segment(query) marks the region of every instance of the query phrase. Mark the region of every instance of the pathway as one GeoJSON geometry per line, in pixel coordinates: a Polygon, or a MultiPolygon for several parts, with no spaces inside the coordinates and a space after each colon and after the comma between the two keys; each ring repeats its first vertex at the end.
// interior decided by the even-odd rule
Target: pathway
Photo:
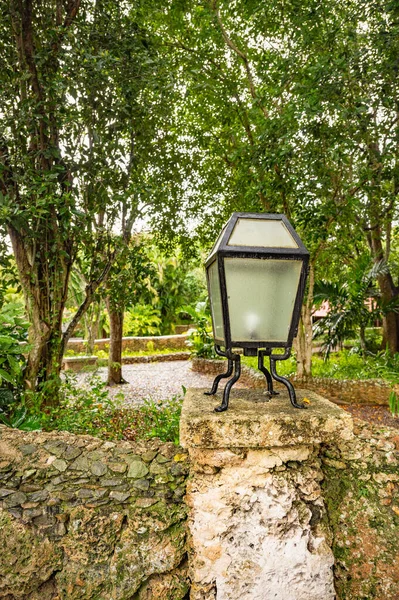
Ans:
{"type": "MultiPolygon", "coordinates": [[[[123,366],[123,376],[127,384],[110,388],[110,396],[119,393],[124,393],[126,404],[141,405],[144,399],[149,398],[156,400],[167,399],[182,393],[182,386],[189,388],[210,388],[214,377],[192,371],[190,361],[170,361],[165,362],[137,363],[123,366]]],[[[105,381],[107,376],[107,368],[99,368],[97,374],[105,381]]],[[[80,373],[77,380],[81,382],[92,375],[80,373]]]]}

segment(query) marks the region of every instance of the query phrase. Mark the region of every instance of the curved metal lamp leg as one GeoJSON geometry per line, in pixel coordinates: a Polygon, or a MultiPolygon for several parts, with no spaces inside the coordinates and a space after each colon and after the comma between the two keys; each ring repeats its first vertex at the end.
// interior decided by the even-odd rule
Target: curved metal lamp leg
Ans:
{"type": "Polygon", "coordinates": [[[234,374],[232,378],[227,382],[224,390],[222,403],[218,407],[214,408],[215,412],[222,412],[228,409],[230,393],[232,387],[236,382],[239,378],[241,374],[241,370],[240,355],[231,355],[234,362],[234,374]]]}
{"type": "Polygon", "coordinates": [[[292,406],[296,408],[303,409],[308,408],[302,404],[298,404],[296,400],[296,395],[294,387],[290,381],[284,377],[278,375],[276,371],[276,360],[270,356],[270,364],[271,374],[274,379],[279,382],[283,384],[287,387],[290,399],[292,406]]]}
{"type": "Polygon", "coordinates": [[[274,391],[273,386],[273,381],[272,377],[270,373],[267,369],[264,364],[264,361],[265,351],[259,350],[258,357],[258,368],[265,376],[267,383],[268,392],[269,398],[275,395],[279,395],[279,392],[274,391]]]}
{"type": "Polygon", "coordinates": [[[226,372],[221,374],[217,375],[213,383],[212,387],[210,391],[203,394],[207,395],[212,395],[216,394],[218,387],[219,384],[222,379],[230,377],[233,371],[233,360],[229,358],[228,359],[228,367],[226,372]]]}

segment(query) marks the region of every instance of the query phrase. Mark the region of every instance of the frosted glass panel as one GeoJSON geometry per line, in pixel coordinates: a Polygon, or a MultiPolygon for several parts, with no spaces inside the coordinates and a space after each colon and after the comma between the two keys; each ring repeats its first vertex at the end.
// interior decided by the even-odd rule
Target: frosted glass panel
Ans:
{"type": "Polygon", "coordinates": [[[224,258],[232,341],[253,341],[286,342],[287,340],[302,267],[302,261],[273,259],[269,260],[242,258],[224,258]]]}
{"type": "Polygon", "coordinates": [[[284,224],[281,220],[271,220],[247,219],[239,218],[228,241],[228,246],[247,246],[272,248],[276,247],[285,248],[298,248],[298,245],[284,224]]]}
{"type": "Polygon", "coordinates": [[[224,340],[224,335],[223,318],[219,278],[219,274],[216,260],[208,269],[209,284],[211,297],[210,300],[214,336],[215,340],[224,340]]]}

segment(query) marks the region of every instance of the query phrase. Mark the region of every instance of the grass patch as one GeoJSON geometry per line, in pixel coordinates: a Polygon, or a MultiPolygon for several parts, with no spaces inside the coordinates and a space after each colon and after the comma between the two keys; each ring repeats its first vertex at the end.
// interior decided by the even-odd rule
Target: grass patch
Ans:
{"type": "MultiPolygon", "coordinates": [[[[281,361],[277,361],[276,366],[277,373],[285,377],[295,375],[296,371],[296,361],[295,356],[290,356],[290,358],[286,360],[281,361]]],[[[249,367],[258,372],[258,357],[250,357],[242,356],[241,359],[244,364],[249,367]]],[[[269,366],[267,358],[265,358],[265,365],[269,370],[269,366]]]]}
{"type": "Polygon", "coordinates": [[[9,411],[0,413],[0,421],[10,427],[30,431],[42,430],[47,431],[67,431],[74,434],[86,434],[109,440],[127,439],[133,441],[138,441],[157,437],[165,442],[179,443],[179,422],[183,397],[185,392],[184,387],[182,394],[162,401],[146,400],[142,406],[132,408],[124,406],[124,397],[122,393],[110,397],[105,383],[97,376],[92,376],[83,384],[77,385],[75,373],[67,373],[61,387],[57,406],[40,409],[35,406],[35,396],[30,393],[28,406],[23,403],[9,407],[9,411]]]}
{"type": "Polygon", "coordinates": [[[364,357],[353,352],[344,350],[340,352],[331,354],[329,360],[325,361],[320,357],[314,356],[312,363],[312,375],[315,377],[327,377],[339,379],[365,380],[370,379],[382,379],[394,383],[399,383],[399,354],[391,355],[386,352],[380,352],[376,354],[369,354],[364,357]]]}
{"type": "MultiPolygon", "coordinates": [[[[321,356],[313,355],[312,362],[312,377],[331,378],[345,380],[356,380],[379,379],[394,383],[399,383],[399,354],[391,355],[386,352],[379,352],[375,354],[369,354],[364,357],[359,354],[349,350],[345,350],[335,353],[331,353],[328,360],[324,360],[321,356]]],[[[288,359],[277,363],[277,370],[280,375],[285,376],[291,376],[296,374],[296,361],[295,354],[288,359]]],[[[242,362],[257,371],[257,357],[242,357],[242,362]]],[[[265,364],[268,369],[268,361],[265,359],[265,364]]]]}

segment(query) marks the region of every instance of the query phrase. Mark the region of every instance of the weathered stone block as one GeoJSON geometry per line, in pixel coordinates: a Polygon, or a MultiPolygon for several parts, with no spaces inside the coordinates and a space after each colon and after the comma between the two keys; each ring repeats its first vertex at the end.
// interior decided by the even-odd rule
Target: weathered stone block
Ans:
{"type": "Polygon", "coordinates": [[[129,466],[129,471],[128,469],[127,477],[132,478],[139,479],[143,477],[148,474],[149,470],[144,462],[139,460],[134,460],[136,461],[131,462],[129,466]]]}
{"type": "Polygon", "coordinates": [[[312,445],[331,440],[350,437],[352,430],[352,417],[337,406],[313,392],[298,390],[299,402],[305,396],[310,399],[309,409],[303,410],[296,409],[291,406],[287,392],[282,392],[270,402],[265,402],[265,397],[261,390],[232,390],[229,410],[218,414],[213,410],[222,400],[221,394],[211,397],[203,395],[206,390],[192,389],[187,392],[183,405],[180,427],[180,439],[183,447],[220,448],[264,448],[289,447],[301,445],[312,445]]]}
{"type": "Polygon", "coordinates": [[[292,409],[286,392],[266,404],[261,391],[234,390],[229,411],[216,414],[213,409],[218,399],[205,397],[202,390],[189,390],[184,401],[181,423],[182,445],[188,448],[192,460],[191,473],[186,498],[191,510],[189,518],[192,546],[190,554],[191,600],[262,600],[269,598],[280,600],[334,600],[333,567],[334,559],[330,544],[331,533],[326,524],[325,509],[321,496],[320,482],[323,477],[317,456],[322,442],[352,437],[352,420],[345,412],[313,393],[304,392],[311,402],[307,410],[292,409]]]}

